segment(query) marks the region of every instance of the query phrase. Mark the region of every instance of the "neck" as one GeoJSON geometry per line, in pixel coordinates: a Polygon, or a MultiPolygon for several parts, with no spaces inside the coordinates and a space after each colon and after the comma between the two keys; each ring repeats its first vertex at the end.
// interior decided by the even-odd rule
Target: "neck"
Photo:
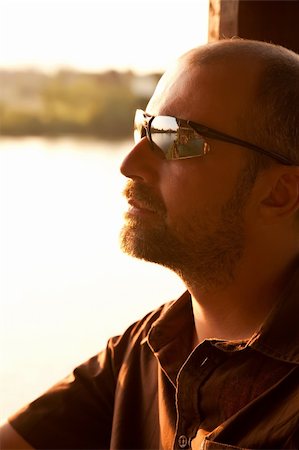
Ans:
{"type": "Polygon", "coordinates": [[[196,339],[197,343],[210,338],[225,340],[244,340],[250,337],[263,321],[272,308],[274,303],[273,298],[266,302],[264,296],[262,304],[259,301],[261,297],[252,295],[252,297],[246,296],[240,292],[239,295],[231,289],[221,293],[221,297],[216,294],[199,296],[193,293],[193,289],[190,289],[195,323],[196,339]]]}
{"type": "Polygon", "coordinates": [[[196,281],[187,283],[187,287],[192,297],[196,335],[196,343],[200,342],[205,339],[214,338],[224,340],[241,340],[248,339],[260,326],[276,303],[285,284],[287,275],[290,269],[288,265],[288,270],[269,270],[266,277],[265,271],[259,271],[259,267],[256,267],[250,271],[240,269],[235,278],[229,285],[216,288],[213,290],[202,290],[196,281]]]}

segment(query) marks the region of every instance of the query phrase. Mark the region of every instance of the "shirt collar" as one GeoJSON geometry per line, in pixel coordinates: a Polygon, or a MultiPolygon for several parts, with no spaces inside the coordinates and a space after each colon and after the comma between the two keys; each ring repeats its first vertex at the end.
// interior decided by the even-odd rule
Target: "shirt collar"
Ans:
{"type": "MultiPolygon", "coordinates": [[[[247,342],[245,346],[250,347],[271,357],[284,361],[299,364],[299,263],[297,265],[286,288],[270,313],[261,326],[252,336],[247,342]]],[[[160,317],[153,325],[148,337],[149,344],[153,351],[166,362],[167,369],[173,382],[178,371],[192,350],[192,345],[194,334],[194,322],[191,297],[187,290],[179,299],[166,305],[160,317]],[[175,353],[176,358],[172,357],[175,353]]],[[[244,342],[240,347],[240,349],[244,348],[244,342]]],[[[214,343],[213,339],[210,343],[214,343]]]]}
{"type": "Polygon", "coordinates": [[[248,342],[251,347],[277,359],[288,362],[299,364],[299,275],[299,263],[297,262],[296,266],[290,277],[288,284],[270,313],[261,326],[248,342]]]}
{"type": "Polygon", "coordinates": [[[154,322],[150,330],[147,338],[148,344],[159,360],[163,370],[173,384],[175,385],[178,372],[192,351],[192,347],[194,335],[194,323],[191,296],[187,290],[178,300],[166,304],[158,320],[154,322]]]}

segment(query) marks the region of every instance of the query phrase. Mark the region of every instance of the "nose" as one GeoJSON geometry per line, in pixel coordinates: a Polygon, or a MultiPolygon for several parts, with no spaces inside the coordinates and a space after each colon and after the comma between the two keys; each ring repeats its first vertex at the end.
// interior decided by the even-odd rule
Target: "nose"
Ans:
{"type": "Polygon", "coordinates": [[[159,170],[160,166],[163,161],[159,152],[155,152],[152,148],[150,143],[146,137],[144,137],[138,142],[128,154],[123,161],[120,168],[121,173],[128,178],[131,178],[132,180],[141,181],[146,183],[150,183],[157,179],[159,175],[159,170]]]}

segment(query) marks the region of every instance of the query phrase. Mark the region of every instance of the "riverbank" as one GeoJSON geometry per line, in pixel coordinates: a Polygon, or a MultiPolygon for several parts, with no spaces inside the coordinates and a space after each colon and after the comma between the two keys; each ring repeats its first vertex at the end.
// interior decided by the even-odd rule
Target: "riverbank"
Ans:
{"type": "Polygon", "coordinates": [[[144,108],[161,74],[137,75],[130,71],[126,72],[111,71],[100,73],[87,73],[68,70],[61,71],[51,74],[46,74],[36,71],[13,71],[1,70],[0,75],[0,111],[1,135],[12,136],[59,136],[63,135],[86,136],[123,139],[131,135],[134,112],[138,108],[144,108]]]}

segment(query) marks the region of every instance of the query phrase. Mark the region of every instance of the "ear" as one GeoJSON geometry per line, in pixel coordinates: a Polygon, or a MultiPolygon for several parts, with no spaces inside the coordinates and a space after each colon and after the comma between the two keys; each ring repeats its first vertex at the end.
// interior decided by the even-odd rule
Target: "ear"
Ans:
{"type": "Polygon", "coordinates": [[[299,208],[299,168],[291,169],[287,172],[285,171],[272,179],[271,188],[261,202],[263,217],[274,218],[272,219],[286,217],[296,214],[295,213],[299,208]]]}

